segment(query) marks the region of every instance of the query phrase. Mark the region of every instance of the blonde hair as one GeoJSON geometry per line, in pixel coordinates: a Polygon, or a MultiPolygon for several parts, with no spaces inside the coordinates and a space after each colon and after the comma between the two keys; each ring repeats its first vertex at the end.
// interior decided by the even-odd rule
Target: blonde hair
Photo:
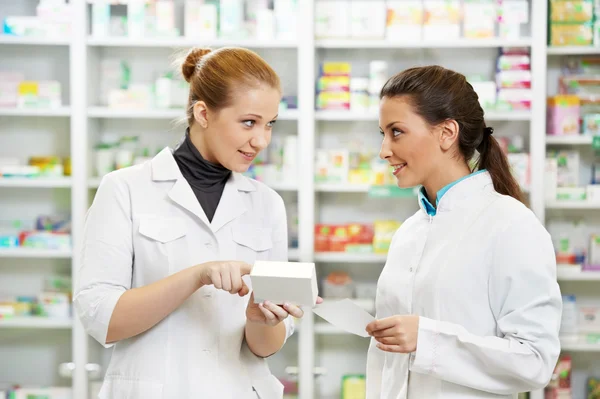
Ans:
{"type": "Polygon", "coordinates": [[[265,84],[280,91],[281,87],[280,78],[264,59],[254,52],[248,49],[233,47],[226,47],[215,50],[204,48],[194,48],[190,50],[181,66],[182,75],[190,85],[187,113],[188,124],[191,126],[194,122],[193,107],[197,101],[204,101],[208,107],[214,110],[222,109],[232,103],[234,88],[247,87],[255,87],[261,84],[265,84]]]}

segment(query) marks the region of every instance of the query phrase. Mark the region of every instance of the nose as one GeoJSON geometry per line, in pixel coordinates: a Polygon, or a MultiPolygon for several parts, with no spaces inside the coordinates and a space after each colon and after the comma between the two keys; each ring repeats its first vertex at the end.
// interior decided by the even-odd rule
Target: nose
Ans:
{"type": "Polygon", "coordinates": [[[390,148],[389,140],[384,136],[381,147],[379,155],[382,160],[386,160],[388,158],[392,156],[391,146],[390,148]]]}
{"type": "Polygon", "coordinates": [[[265,149],[268,145],[270,140],[270,131],[259,131],[259,129],[257,129],[257,134],[252,138],[250,143],[252,147],[260,151],[261,150],[265,149]]]}

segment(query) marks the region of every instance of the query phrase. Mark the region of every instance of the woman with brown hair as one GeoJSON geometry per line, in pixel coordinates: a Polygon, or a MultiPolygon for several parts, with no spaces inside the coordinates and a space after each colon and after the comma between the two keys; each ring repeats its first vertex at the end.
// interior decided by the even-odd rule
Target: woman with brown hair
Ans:
{"type": "Polygon", "coordinates": [[[157,399],[176,398],[231,399],[282,398],[283,386],[271,374],[264,358],[278,351],[294,330],[291,316],[302,317],[303,311],[293,304],[254,303],[246,277],[256,260],[287,261],[287,217],[282,197],[263,184],[242,176],[257,155],[269,145],[273,126],[276,122],[281,94],[279,77],[267,63],[255,53],[242,48],[224,48],[217,50],[193,49],[182,64],[182,72],[190,87],[187,111],[188,126],[183,142],[174,151],[167,147],[149,162],[114,172],[104,177],[85,221],[82,267],[74,298],[75,308],[88,333],[106,347],[115,346],[99,398],[122,399],[157,399]]]}
{"type": "Polygon", "coordinates": [[[383,139],[380,156],[389,162],[400,187],[422,186],[418,199],[420,210],[400,227],[393,238],[385,266],[378,281],[376,319],[366,327],[372,337],[367,366],[367,399],[388,399],[513,398],[517,393],[542,388],[548,383],[560,352],[559,331],[562,303],[556,276],[555,255],[550,237],[536,217],[521,201],[521,190],[511,174],[507,159],[486,123],[477,95],[463,75],[437,66],[411,68],[392,77],[381,90],[380,128],[383,139]],[[468,166],[477,151],[478,157],[474,171],[468,166]]]}

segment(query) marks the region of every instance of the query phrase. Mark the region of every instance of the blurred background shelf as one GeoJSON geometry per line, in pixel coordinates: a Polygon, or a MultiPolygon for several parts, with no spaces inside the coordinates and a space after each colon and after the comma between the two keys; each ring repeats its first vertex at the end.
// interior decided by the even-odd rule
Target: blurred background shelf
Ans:
{"type": "Polygon", "coordinates": [[[38,248],[0,248],[0,258],[33,258],[56,259],[70,259],[72,256],[72,251],[70,250],[36,249],[38,248]]]}
{"type": "Polygon", "coordinates": [[[8,318],[0,318],[0,329],[7,328],[43,329],[71,329],[73,324],[72,319],[65,319],[67,320],[41,317],[10,317],[8,318]]]}

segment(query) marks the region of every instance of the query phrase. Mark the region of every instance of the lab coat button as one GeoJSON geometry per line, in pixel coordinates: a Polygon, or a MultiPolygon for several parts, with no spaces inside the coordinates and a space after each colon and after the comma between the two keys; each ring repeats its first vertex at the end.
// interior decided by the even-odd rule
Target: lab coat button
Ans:
{"type": "Polygon", "coordinates": [[[413,270],[413,269],[411,266],[409,270],[411,273],[413,270]]]}

